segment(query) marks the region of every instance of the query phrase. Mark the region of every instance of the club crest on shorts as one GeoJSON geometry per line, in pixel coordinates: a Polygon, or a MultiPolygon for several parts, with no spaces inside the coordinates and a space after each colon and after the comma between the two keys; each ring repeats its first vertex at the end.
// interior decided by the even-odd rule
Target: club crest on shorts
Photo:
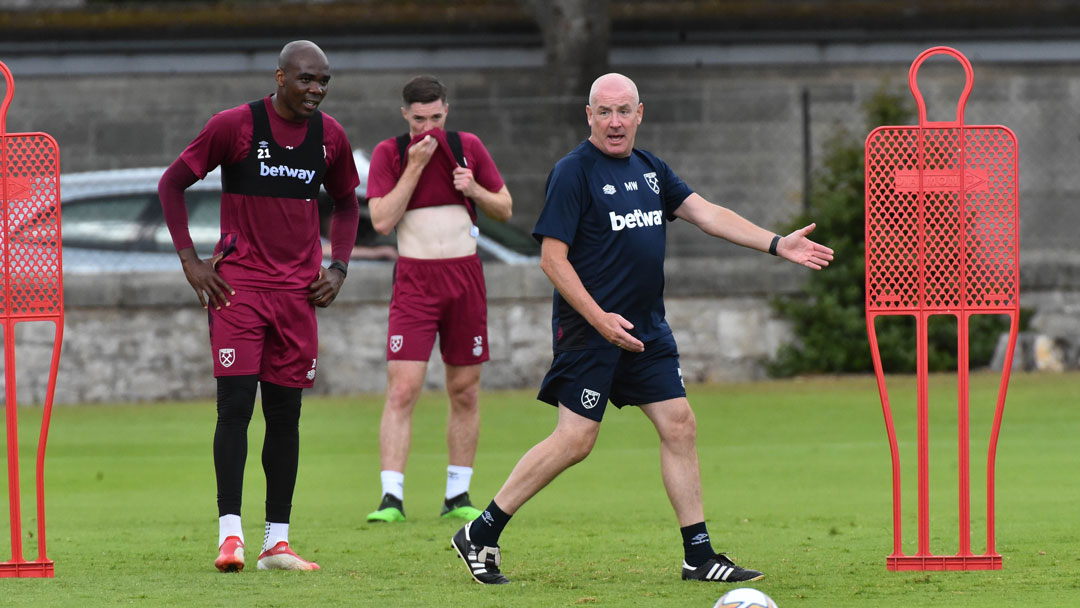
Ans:
{"type": "Polygon", "coordinates": [[[483,352],[483,340],[482,336],[474,336],[474,346],[472,350],[473,355],[477,357],[481,356],[483,352]]]}
{"type": "Polygon", "coordinates": [[[660,189],[658,179],[655,172],[642,174],[649,187],[655,194],[660,194],[660,189]]]}
{"type": "Polygon", "coordinates": [[[581,397],[581,404],[586,409],[593,409],[599,402],[600,393],[596,391],[587,388],[583,390],[581,397]]]}
{"type": "Polygon", "coordinates": [[[235,361],[235,349],[231,348],[223,348],[219,350],[219,361],[223,367],[231,367],[235,361]]]}
{"type": "Polygon", "coordinates": [[[390,350],[395,353],[400,351],[403,345],[403,335],[390,335],[389,346],[390,350]]]}

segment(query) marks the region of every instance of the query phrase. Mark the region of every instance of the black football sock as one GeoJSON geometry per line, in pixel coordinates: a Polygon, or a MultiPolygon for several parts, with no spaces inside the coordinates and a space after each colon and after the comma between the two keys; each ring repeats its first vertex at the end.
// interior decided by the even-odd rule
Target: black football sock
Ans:
{"type": "Polygon", "coordinates": [[[697,567],[705,563],[715,555],[705,522],[701,522],[680,528],[683,540],[685,560],[686,564],[692,567],[697,567]]]}
{"type": "Polygon", "coordinates": [[[217,379],[218,396],[217,403],[217,421],[213,444],[213,451],[217,485],[219,516],[241,513],[241,506],[244,470],[247,454],[247,430],[253,410],[258,380],[256,375],[224,376],[217,379]]]}
{"type": "Polygon", "coordinates": [[[497,546],[499,537],[512,516],[502,511],[493,499],[480,517],[473,521],[468,533],[472,544],[479,546],[497,546]]]}
{"type": "Polygon", "coordinates": [[[266,481],[266,521],[286,524],[290,522],[291,506],[298,468],[299,433],[298,429],[301,407],[301,388],[287,387],[263,381],[262,386],[262,405],[266,424],[262,460],[266,481]]]}

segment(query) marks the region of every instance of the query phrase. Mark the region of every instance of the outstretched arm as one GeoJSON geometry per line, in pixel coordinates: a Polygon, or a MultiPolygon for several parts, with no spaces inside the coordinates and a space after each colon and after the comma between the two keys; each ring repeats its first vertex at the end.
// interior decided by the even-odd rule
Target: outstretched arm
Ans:
{"type": "MultiPolygon", "coordinates": [[[[722,238],[738,245],[768,252],[775,234],[760,227],[727,208],[711,203],[694,192],[675,210],[676,216],[694,224],[707,234],[722,238]]],[[[806,237],[817,225],[811,224],[780,239],[776,248],[776,255],[792,262],[817,270],[827,266],[833,258],[833,250],[806,237]]]]}
{"type": "Polygon", "coordinates": [[[633,328],[633,324],[618,314],[604,311],[589,293],[581,281],[579,276],[568,259],[569,246],[564,242],[551,237],[545,237],[542,242],[541,261],[541,268],[549,278],[563,298],[580,314],[609,342],[623,349],[635,352],[641,352],[645,349],[642,342],[626,331],[633,328]]]}

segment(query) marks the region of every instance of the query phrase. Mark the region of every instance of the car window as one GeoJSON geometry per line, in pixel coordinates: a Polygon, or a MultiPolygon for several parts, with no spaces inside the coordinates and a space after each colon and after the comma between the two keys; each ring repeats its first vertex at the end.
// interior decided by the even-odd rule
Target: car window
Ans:
{"type": "MultiPolygon", "coordinates": [[[[212,254],[220,237],[220,192],[211,190],[188,190],[185,195],[185,200],[188,212],[188,229],[197,253],[204,257],[212,254]]],[[[154,235],[155,250],[172,253],[175,249],[168,227],[162,223],[155,228],[154,235]]]]}
{"type": "Polygon", "coordinates": [[[62,205],[62,233],[63,243],[68,246],[101,248],[106,249],[131,249],[133,243],[148,241],[148,236],[145,221],[147,211],[152,199],[146,195],[137,195],[102,197],[72,202],[62,205]]]}

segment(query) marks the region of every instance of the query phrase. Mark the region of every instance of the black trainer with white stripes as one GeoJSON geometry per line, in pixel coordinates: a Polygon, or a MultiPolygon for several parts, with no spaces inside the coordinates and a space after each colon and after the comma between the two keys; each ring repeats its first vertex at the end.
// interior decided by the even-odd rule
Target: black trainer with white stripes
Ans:
{"type": "Polygon", "coordinates": [[[500,572],[501,554],[499,547],[478,546],[472,543],[469,534],[469,530],[473,522],[468,522],[451,538],[451,543],[459,556],[466,564],[473,579],[482,584],[506,584],[511,581],[500,572]]]}
{"type": "Polygon", "coordinates": [[[744,582],[762,580],[765,575],[759,571],[741,568],[733,563],[726,555],[719,553],[703,564],[695,568],[683,562],[682,575],[682,580],[696,580],[722,582],[744,582]]]}

